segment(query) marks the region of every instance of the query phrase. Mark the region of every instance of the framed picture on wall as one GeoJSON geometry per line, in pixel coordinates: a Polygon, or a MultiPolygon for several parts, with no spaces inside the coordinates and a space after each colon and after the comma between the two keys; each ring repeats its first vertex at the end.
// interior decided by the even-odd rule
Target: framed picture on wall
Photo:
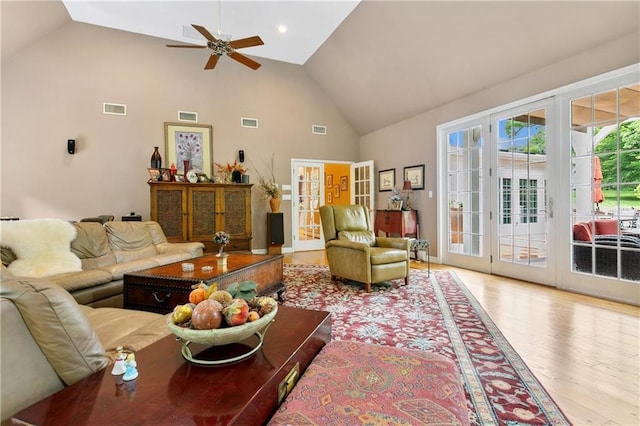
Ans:
{"type": "Polygon", "coordinates": [[[329,204],[333,203],[333,195],[331,191],[330,190],[327,194],[327,203],[329,204]]]}
{"type": "Polygon", "coordinates": [[[326,180],[326,187],[328,188],[332,188],[333,186],[333,176],[332,174],[328,174],[326,180]]]}
{"type": "Polygon", "coordinates": [[[340,181],[340,190],[343,191],[347,191],[348,189],[348,176],[341,176],[340,181]]]}
{"type": "Polygon", "coordinates": [[[213,175],[213,152],[212,129],[212,125],[192,124],[165,122],[165,164],[169,165],[173,163],[177,168],[179,173],[184,173],[184,162],[189,160],[189,168],[197,172],[203,173],[209,176],[213,175]]]}
{"type": "Polygon", "coordinates": [[[424,180],[425,164],[413,166],[404,167],[404,180],[407,180],[411,182],[411,188],[414,190],[424,189],[424,180]]]}
{"type": "Polygon", "coordinates": [[[391,169],[382,170],[378,172],[378,179],[379,177],[378,187],[380,192],[388,191],[392,191],[395,186],[395,168],[391,169]]]}
{"type": "Polygon", "coordinates": [[[334,198],[339,198],[340,196],[340,190],[339,186],[335,185],[333,189],[333,194],[334,198]]]}

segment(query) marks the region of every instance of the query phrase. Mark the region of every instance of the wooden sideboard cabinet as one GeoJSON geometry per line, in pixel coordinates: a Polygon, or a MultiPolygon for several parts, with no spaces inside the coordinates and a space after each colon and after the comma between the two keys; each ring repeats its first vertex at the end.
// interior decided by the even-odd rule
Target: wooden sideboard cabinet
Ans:
{"type": "Polygon", "coordinates": [[[169,242],[199,241],[205,244],[205,252],[215,252],[218,248],[213,242],[213,237],[216,231],[224,231],[230,234],[230,243],[226,246],[225,251],[239,251],[251,250],[252,231],[251,226],[251,184],[228,184],[165,182],[149,182],[150,188],[150,219],[158,222],[162,228],[169,242]]]}
{"type": "Polygon", "coordinates": [[[379,231],[383,232],[386,236],[398,236],[402,237],[409,236],[415,238],[419,238],[419,229],[417,211],[415,210],[409,210],[405,211],[401,210],[376,210],[374,224],[374,229],[376,236],[379,235],[379,231]]]}

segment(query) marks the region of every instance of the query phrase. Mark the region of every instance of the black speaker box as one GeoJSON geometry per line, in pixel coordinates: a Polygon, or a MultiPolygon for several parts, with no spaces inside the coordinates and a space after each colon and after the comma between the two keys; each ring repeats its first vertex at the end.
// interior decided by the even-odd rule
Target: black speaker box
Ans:
{"type": "Polygon", "coordinates": [[[245,158],[245,155],[244,150],[239,150],[239,160],[241,163],[244,162],[245,158]]]}
{"type": "Polygon", "coordinates": [[[71,139],[70,138],[67,142],[67,149],[68,153],[73,155],[75,153],[76,145],[75,140],[71,139]]]}
{"type": "Polygon", "coordinates": [[[267,213],[267,237],[269,245],[280,245],[284,244],[284,228],[283,213],[267,213]]]}

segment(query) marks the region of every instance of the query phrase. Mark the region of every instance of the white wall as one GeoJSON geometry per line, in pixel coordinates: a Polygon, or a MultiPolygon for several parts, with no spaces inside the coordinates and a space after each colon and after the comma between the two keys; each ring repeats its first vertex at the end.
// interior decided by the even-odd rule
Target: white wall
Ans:
{"type": "MultiPolygon", "coordinates": [[[[579,55],[571,57],[547,67],[533,71],[518,78],[481,91],[475,94],[428,111],[406,120],[361,137],[360,142],[360,159],[376,159],[376,170],[396,168],[396,180],[401,179],[403,167],[425,163],[425,190],[414,192],[419,217],[421,237],[429,239],[431,243],[431,255],[439,256],[437,224],[438,200],[437,193],[439,173],[437,166],[436,128],[438,125],[519,100],[610,71],[640,62],[640,33],[636,33],[607,44],[596,47],[579,55]],[[430,190],[433,194],[433,198],[427,198],[430,190]]],[[[388,193],[380,191],[377,195],[376,208],[385,208],[388,193]]]]}
{"type": "MultiPolygon", "coordinates": [[[[214,71],[202,70],[208,57],[204,51],[166,48],[164,40],[80,23],[70,22],[2,63],[2,102],[1,215],[24,218],[55,217],[71,220],[102,214],[124,215],[134,211],[149,218],[148,168],[154,145],[164,147],[164,121],[177,121],[177,110],[198,112],[200,123],[213,125],[213,160],[220,163],[233,162],[242,148],[246,153],[245,165],[261,167],[275,153],[275,173],[280,185],[290,180],[290,158],[358,160],[358,138],[341,113],[299,66],[260,58],[261,69],[254,71],[226,57],[221,59],[214,71]],[[124,117],[101,114],[103,102],[126,104],[128,116],[124,117]],[[259,129],[240,128],[240,117],[259,118],[259,129]],[[311,135],[311,124],[328,125],[328,136],[311,135]],[[77,154],[69,155],[66,151],[67,138],[77,140],[77,154]]],[[[266,204],[255,186],[253,192],[253,220],[254,248],[266,248],[266,204]]],[[[281,208],[285,213],[286,245],[290,245],[288,201],[281,208]]]]}

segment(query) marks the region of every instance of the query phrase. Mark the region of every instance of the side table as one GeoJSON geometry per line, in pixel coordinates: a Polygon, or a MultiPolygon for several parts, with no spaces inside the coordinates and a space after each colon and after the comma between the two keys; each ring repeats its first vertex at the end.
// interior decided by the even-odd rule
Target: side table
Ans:
{"type": "Polygon", "coordinates": [[[430,245],[429,240],[423,239],[410,239],[410,251],[413,251],[415,256],[416,261],[418,261],[418,251],[426,251],[427,255],[427,266],[428,274],[430,274],[430,251],[429,253],[430,245]]]}

